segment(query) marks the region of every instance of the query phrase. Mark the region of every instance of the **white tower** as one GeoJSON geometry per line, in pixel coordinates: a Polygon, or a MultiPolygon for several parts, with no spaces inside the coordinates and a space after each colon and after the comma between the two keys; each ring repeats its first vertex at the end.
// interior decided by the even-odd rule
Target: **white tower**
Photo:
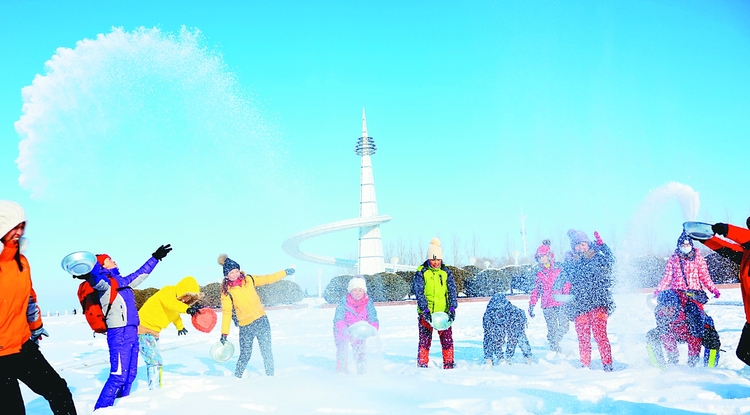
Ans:
{"type": "MultiPolygon", "coordinates": [[[[359,138],[354,152],[361,157],[360,192],[360,218],[366,218],[378,216],[377,206],[371,157],[377,151],[373,138],[368,136],[365,112],[363,107],[362,116],[362,136],[359,138]]],[[[379,224],[359,228],[358,264],[358,273],[369,275],[385,271],[382,243],[379,224]]]]}

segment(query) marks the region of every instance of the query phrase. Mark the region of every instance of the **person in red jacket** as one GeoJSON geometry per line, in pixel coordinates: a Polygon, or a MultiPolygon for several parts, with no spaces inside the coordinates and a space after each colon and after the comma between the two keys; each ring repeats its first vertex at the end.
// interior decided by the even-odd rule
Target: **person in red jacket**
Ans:
{"type": "Polygon", "coordinates": [[[707,240],[700,240],[704,245],[718,253],[718,254],[731,260],[740,266],[739,277],[740,287],[744,305],[746,320],[739,342],[736,349],[736,354],[738,358],[748,365],[750,365],[750,216],[746,221],[747,229],[724,223],[717,223],[711,226],[714,233],[726,237],[721,239],[715,235],[707,240]]]}
{"type": "Polygon", "coordinates": [[[0,255],[0,402],[3,414],[25,414],[25,408],[18,380],[22,381],[34,392],[44,397],[48,402],[53,414],[77,414],[72,397],[65,380],[61,378],[40,352],[39,341],[48,334],[44,328],[32,283],[28,260],[22,253],[22,238],[25,232],[26,222],[25,212],[21,206],[12,201],[2,200],[0,204],[0,231],[2,247],[0,255]]]}

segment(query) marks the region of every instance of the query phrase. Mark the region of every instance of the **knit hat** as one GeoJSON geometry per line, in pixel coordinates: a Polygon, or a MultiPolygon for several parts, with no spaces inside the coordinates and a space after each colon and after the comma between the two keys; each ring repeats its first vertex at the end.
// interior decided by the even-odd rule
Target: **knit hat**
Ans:
{"type": "Polygon", "coordinates": [[[439,238],[435,237],[431,241],[427,253],[427,259],[438,259],[443,260],[442,250],[439,238]]]}
{"type": "Polygon", "coordinates": [[[692,238],[690,238],[684,230],[683,230],[682,234],[678,237],[677,244],[677,249],[679,249],[683,243],[687,241],[690,245],[692,247],[694,247],[693,243],[692,238]]]}
{"type": "Polygon", "coordinates": [[[218,258],[218,263],[223,266],[223,273],[225,277],[234,269],[240,269],[240,265],[236,262],[231,259],[225,254],[221,254],[218,258]]]}
{"type": "Polygon", "coordinates": [[[554,260],[554,254],[551,248],[551,241],[547,239],[542,241],[542,245],[538,247],[534,256],[535,260],[537,260],[541,257],[547,255],[549,260],[552,261],[554,260]]]}
{"type": "Polygon", "coordinates": [[[111,259],[111,257],[107,254],[97,254],[96,257],[97,261],[99,264],[99,265],[103,266],[106,259],[111,259]]]}
{"type": "Polygon", "coordinates": [[[349,282],[347,290],[350,294],[354,289],[359,288],[367,292],[366,283],[365,279],[360,277],[353,277],[349,282]]]}
{"type": "Polygon", "coordinates": [[[574,250],[576,245],[582,242],[586,242],[590,244],[590,240],[584,231],[572,229],[570,229],[567,233],[570,239],[571,249],[574,250]]]}
{"type": "Polygon", "coordinates": [[[26,221],[25,213],[22,207],[18,203],[7,200],[0,200],[0,238],[4,237],[7,233],[21,223],[26,221]]]}

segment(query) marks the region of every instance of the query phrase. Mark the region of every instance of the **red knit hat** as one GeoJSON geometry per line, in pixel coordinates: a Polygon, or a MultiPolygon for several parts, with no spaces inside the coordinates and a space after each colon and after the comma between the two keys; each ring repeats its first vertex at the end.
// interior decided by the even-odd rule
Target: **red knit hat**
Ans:
{"type": "Polygon", "coordinates": [[[111,259],[111,257],[109,255],[105,254],[98,254],[96,255],[97,261],[98,263],[103,266],[106,259],[111,259]]]}
{"type": "Polygon", "coordinates": [[[534,258],[538,261],[538,258],[542,256],[547,255],[550,261],[554,261],[554,254],[551,249],[551,241],[547,239],[545,239],[542,243],[542,244],[536,251],[534,258]]]}

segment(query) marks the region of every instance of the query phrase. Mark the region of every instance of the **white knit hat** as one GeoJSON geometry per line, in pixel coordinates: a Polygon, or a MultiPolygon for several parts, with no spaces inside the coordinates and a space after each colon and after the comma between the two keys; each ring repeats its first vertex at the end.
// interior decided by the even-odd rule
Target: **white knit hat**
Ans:
{"type": "Polygon", "coordinates": [[[21,223],[26,221],[25,213],[22,207],[18,203],[7,200],[0,200],[0,238],[4,237],[7,233],[21,223]]]}
{"type": "Polygon", "coordinates": [[[349,282],[347,290],[350,294],[353,289],[359,288],[367,292],[366,283],[365,279],[360,277],[353,277],[349,282]]]}
{"type": "Polygon", "coordinates": [[[427,259],[438,259],[442,260],[443,258],[442,249],[440,245],[441,244],[439,238],[435,237],[431,240],[427,253],[427,259]]]}

